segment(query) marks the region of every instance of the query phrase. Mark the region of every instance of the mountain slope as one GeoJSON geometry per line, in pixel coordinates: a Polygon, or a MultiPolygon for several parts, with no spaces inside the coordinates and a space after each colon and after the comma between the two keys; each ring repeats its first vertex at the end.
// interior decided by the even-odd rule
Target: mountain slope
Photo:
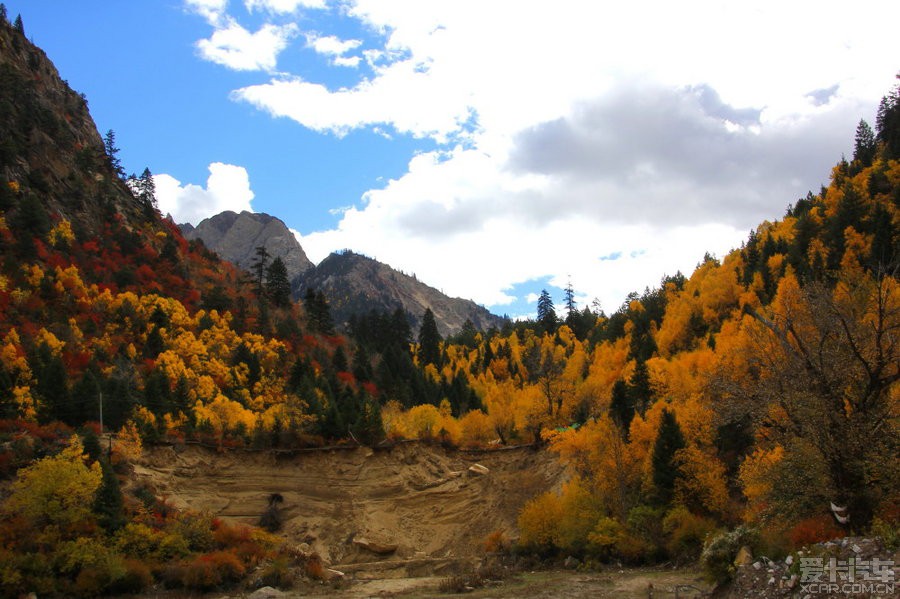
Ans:
{"type": "Polygon", "coordinates": [[[352,314],[363,314],[373,310],[390,313],[399,307],[409,314],[414,332],[418,330],[425,310],[429,307],[434,314],[439,333],[445,337],[459,332],[468,319],[476,329],[484,331],[492,327],[501,327],[504,320],[470,300],[451,298],[411,276],[407,275],[373,259],[348,251],[336,254],[331,254],[315,268],[305,273],[301,280],[300,296],[308,289],[320,291],[327,297],[335,322],[340,326],[345,325],[352,314]]]}

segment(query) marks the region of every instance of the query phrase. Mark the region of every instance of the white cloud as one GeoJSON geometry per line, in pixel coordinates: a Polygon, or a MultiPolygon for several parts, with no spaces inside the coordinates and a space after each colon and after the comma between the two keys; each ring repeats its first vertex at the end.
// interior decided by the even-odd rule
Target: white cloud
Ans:
{"type": "Polygon", "coordinates": [[[272,13],[285,14],[294,12],[301,8],[321,9],[326,8],[326,4],[325,0],[245,0],[244,4],[248,11],[259,10],[264,10],[272,13]]]}
{"type": "MultiPolygon", "coordinates": [[[[562,287],[570,274],[579,293],[600,298],[607,310],[616,308],[627,292],[658,283],[663,273],[689,272],[707,250],[721,254],[737,245],[762,218],[778,218],[785,206],[826,180],[832,163],[851,147],[853,131],[860,117],[870,118],[897,69],[894,24],[900,20],[900,5],[864,0],[849,13],[841,3],[772,0],[750,3],[693,2],[607,3],[560,0],[551,4],[518,0],[434,0],[425,11],[400,1],[347,0],[341,13],[368,31],[382,35],[382,45],[361,50],[324,31],[309,43],[337,66],[359,65],[357,52],[367,64],[354,84],[335,86],[329,77],[302,71],[234,91],[232,97],[316,131],[341,135],[359,129],[432,139],[440,149],[413,156],[405,174],[365,194],[358,206],[347,209],[336,229],[302,235],[303,248],[317,260],[333,249],[349,247],[381,259],[451,293],[494,306],[508,301],[514,284],[549,275],[562,287]]],[[[246,0],[273,13],[297,9],[300,2],[246,0]]]]}
{"type": "Polygon", "coordinates": [[[210,38],[198,41],[196,45],[201,57],[234,70],[258,70],[273,71],[276,65],[278,54],[286,48],[291,38],[298,33],[297,25],[291,24],[279,26],[269,24],[263,25],[257,32],[251,33],[235,21],[228,19],[226,24],[215,31],[210,38]]]}
{"type": "Polygon", "coordinates": [[[188,9],[200,15],[204,18],[212,25],[216,26],[224,17],[228,2],[228,0],[185,0],[185,4],[188,9]]]}
{"type": "Polygon", "coordinates": [[[250,188],[249,175],[244,167],[215,162],[209,165],[210,174],[206,183],[206,188],[190,183],[184,184],[167,174],[154,175],[158,207],[163,214],[170,214],[177,223],[191,223],[195,225],[206,218],[227,210],[237,212],[252,211],[251,204],[254,194],[250,188]]]}
{"type": "Polygon", "coordinates": [[[355,39],[343,40],[335,36],[321,36],[315,33],[306,33],[308,45],[318,53],[331,56],[341,56],[354,49],[360,46],[362,42],[355,39]]]}

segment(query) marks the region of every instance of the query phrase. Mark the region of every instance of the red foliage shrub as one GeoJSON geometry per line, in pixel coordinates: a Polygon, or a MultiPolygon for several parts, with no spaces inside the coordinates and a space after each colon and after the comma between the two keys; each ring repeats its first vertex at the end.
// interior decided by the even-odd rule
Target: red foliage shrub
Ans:
{"type": "Polygon", "coordinates": [[[788,534],[792,546],[796,548],[845,536],[845,534],[834,522],[833,518],[829,515],[819,515],[801,521],[791,528],[788,534]]]}
{"type": "Polygon", "coordinates": [[[228,551],[218,551],[199,556],[185,565],[181,575],[181,583],[187,588],[206,591],[214,589],[223,585],[235,583],[243,577],[245,569],[235,554],[228,551]]]}

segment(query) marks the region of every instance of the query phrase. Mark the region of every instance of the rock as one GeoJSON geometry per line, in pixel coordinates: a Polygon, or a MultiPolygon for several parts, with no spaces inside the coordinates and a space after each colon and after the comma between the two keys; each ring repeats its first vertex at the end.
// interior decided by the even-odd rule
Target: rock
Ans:
{"type": "Polygon", "coordinates": [[[792,565],[794,560],[792,555],[788,555],[786,559],[785,558],[785,563],[787,566],[791,566],[792,565]]]}
{"type": "Polygon", "coordinates": [[[307,554],[311,553],[311,548],[309,544],[304,542],[298,545],[296,549],[299,553],[307,554]]]}
{"type": "Polygon", "coordinates": [[[858,554],[862,552],[862,550],[860,546],[854,543],[851,548],[854,552],[858,554]]]}
{"type": "Polygon", "coordinates": [[[325,569],[324,574],[325,579],[329,581],[338,580],[342,580],[346,575],[342,572],[334,569],[325,569]]]}
{"type": "Polygon", "coordinates": [[[581,563],[578,559],[572,556],[568,556],[563,564],[566,569],[574,569],[578,567],[581,563]]]}
{"type": "Polygon", "coordinates": [[[270,586],[266,586],[260,588],[249,595],[247,599],[276,599],[285,596],[285,593],[270,586]]]}
{"type": "Polygon", "coordinates": [[[353,539],[353,544],[354,544],[373,553],[380,555],[385,555],[393,553],[397,550],[398,546],[397,544],[382,543],[370,540],[364,537],[357,537],[353,539]]]}
{"type": "Polygon", "coordinates": [[[752,551],[751,551],[750,547],[745,545],[740,548],[733,562],[735,566],[743,566],[751,564],[753,561],[752,551]]]}
{"type": "Polygon", "coordinates": [[[759,570],[762,568],[762,563],[758,561],[752,564],[754,569],[759,570]]]}
{"type": "Polygon", "coordinates": [[[486,467],[480,464],[474,464],[467,470],[471,473],[483,476],[489,474],[490,470],[486,467]]]}
{"type": "Polygon", "coordinates": [[[769,578],[768,583],[770,585],[774,585],[775,583],[775,578],[774,576],[769,578]]]}

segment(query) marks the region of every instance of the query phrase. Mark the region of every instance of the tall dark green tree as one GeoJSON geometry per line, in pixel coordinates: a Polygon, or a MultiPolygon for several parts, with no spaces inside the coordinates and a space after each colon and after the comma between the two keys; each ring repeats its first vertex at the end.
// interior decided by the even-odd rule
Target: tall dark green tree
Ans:
{"type": "Polygon", "coordinates": [[[652,386],[647,366],[645,360],[636,360],[635,368],[629,380],[628,389],[632,409],[636,410],[643,414],[647,407],[652,404],[655,396],[652,386]]]}
{"type": "Polygon", "coordinates": [[[117,476],[108,460],[101,458],[100,462],[102,475],[101,484],[96,493],[93,509],[101,526],[109,533],[115,532],[124,526],[126,522],[123,509],[124,504],[119,481],[117,476]]]}
{"type": "Polygon", "coordinates": [[[113,130],[109,129],[104,138],[104,149],[108,165],[112,169],[115,174],[121,178],[125,178],[125,172],[122,166],[120,158],[117,156],[120,150],[116,145],[115,134],[113,130]]]}
{"type": "MultiPolygon", "coordinates": [[[[900,158],[900,85],[898,85],[883,97],[879,105],[876,118],[876,139],[884,144],[884,150],[887,158],[900,158]]],[[[896,76],[900,80],[900,73],[896,76]]]]}
{"type": "Polygon", "coordinates": [[[558,319],[552,299],[549,292],[543,288],[537,302],[537,322],[540,328],[543,333],[554,333],[558,324],[558,319]]]}
{"type": "Polygon", "coordinates": [[[23,36],[25,35],[24,27],[22,17],[18,13],[13,26],[15,31],[16,31],[23,36]]]}
{"type": "Polygon", "coordinates": [[[422,366],[429,364],[433,364],[439,368],[441,365],[441,350],[440,346],[442,338],[438,330],[433,312],[430,308],[426,308],[422,318],[422,322],[418,336],[418,346],[417,355],[422,366]]]}
{"type": "Polygon", "coordinates": [[[0,24],[6,25],[8,22],[7,10],[5,4],[1,3],[0,4],[0,24]]]}
{"type": "Polygon", "coordinates": [[[254,278],[257,294],[261,299],[264,295],[264,287],[265,277],[269,263],[270,254],[264,246],[259,246],[255,248],[255,258],[251,265],[251,270],[254,274],[254,278]]]}
{"type": "Polygon", "coordinates": [[[679,450],[685,448],[686,444],[683,434],[674,413],[664,408],[651,458],[652,476],[656,501],[661,505],[671,504],[677,480],[681,476],[676,455],[679,450]]]}
{"type": "Polygon", "coordinates": [[[266,269],[266,293],[272,304],[278,307],[287,307],[290,303],[290,299],[291,287],[286,266],[280,257],[276,257],[266,269]]]}
{"type": "Polygon", "coordinates": [[[619,428],[623,438],[628,438],[630,425],[635,413],[632,395],[628,386],[624,380],[620,379],[613,385],[609,410],[611,418],[619,428]]]}
{"type": "Polygon", "coordinates": [[[853,160],[858,162],[860,167],[867,167],[871,165],[876,154],[877,146],[875,134],[869,124],[864,120],[860,120],[856,130],[854,148],[853,160]]]}

